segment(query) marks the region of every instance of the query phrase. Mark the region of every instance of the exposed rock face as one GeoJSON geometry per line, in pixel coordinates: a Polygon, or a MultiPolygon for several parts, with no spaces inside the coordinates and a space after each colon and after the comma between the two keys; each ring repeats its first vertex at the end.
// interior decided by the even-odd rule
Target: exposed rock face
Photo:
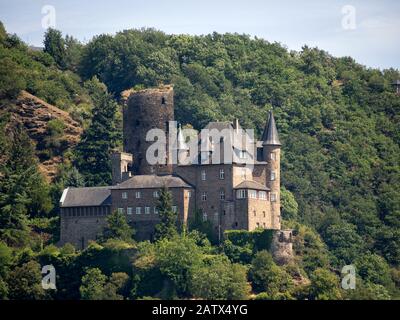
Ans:
{"type": "MultiPolygon", "coordinates": [[[[11,121],[21,123],[25,127],[28,134],[36,146],[41,145],[48,132],[48,122],[53,119],[57,119],[63,122],[65,127],[62,139],[63,148],[67,149],[77,144],[80,139],[82,131],[80,124],[72,119],[69,113],[49,104],[35,96],[23,90],[15,102],[15,104],[10,106],[9,110],[11,113],[11,121]]],[[[39,166],[45,177],[50,181],[51,181],[55,174],[58,166],[62,161],[62,157],[58,155],[41,161],[39,166]]]]}
{"type": "Polygon", "coordinates": [[[278,265],[282,265],[287,264],[294,259],[293,248],[293,239],[292,230],[280,230],[275,232],[273,238],[271,248],[272,254],[275,261],[278,265]]]}

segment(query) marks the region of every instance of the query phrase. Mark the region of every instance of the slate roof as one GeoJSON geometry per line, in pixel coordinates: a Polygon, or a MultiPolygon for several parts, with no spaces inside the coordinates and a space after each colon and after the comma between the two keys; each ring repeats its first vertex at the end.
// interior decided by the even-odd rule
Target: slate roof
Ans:
{"type": "Polygon", "coordinates": [[[213,122],[209,122],[204,129],[210,129],[208,130],[217,129],[218,131],[222,131],[224,129],[233,129],[232,123],[227,121],[211,121],[213,122]]]}
{"type": "Polygon", "coordinates": [[[280,146],[281,144],[276,126],[274,117],[272,111],[270,111],[269,118],[263,133],[262,137],[263,145],[276,145],[280,146]]]}
{"type": "Polygon", "coordinates": [[[131,189],[154,188],[159,189],[165,186],[169,188],[194,188],[179,177],[170,175],[156,176],[158,175],[138,175],[133,177],[115,186],[111,187],[111,189],[131,189]]]}
{"type": "Polygon", "coordinates": [[[233,188],[236,189],[252,189],[259,190],[267,191],[271,190],[267,187],[255,181],[251,180],[245,180],[233,188]]]}
{"type": "Polygon", "coordinates": [[[65,189],[62,196],[60,200],[60,207],[67,207],[90,206],[100,206],[111,205],[111,192],[110,187],[106,186],[107,187],[95,187],[73,188],[69,188],[65,189]]]}

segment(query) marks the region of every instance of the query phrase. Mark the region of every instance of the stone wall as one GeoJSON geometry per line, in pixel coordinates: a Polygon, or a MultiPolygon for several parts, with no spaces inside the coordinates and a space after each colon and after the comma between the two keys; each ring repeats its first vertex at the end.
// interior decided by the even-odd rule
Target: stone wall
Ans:
{"type": "Polygon", "coordinates": [[[293,246],[293,237],[292,230],[278,230],[274,232],[273,239],[271,247],[271,252],[273,257],[275,261],[278,265],[282,265],[290,263],[294,259],[293,246]]]}
{"type": "Polygon", "coordinates": [[[163,130],[166,134],[168,147],[168,122],[174,120],[174,100],[173,89],[170,85],[158,88],[135,91],[130,93],[123,110],[123,144],[124,152],[130,153],[134,155],[133,168],[134,174],[172,173],[172,165],[150,165],[146,160],[146,152],[148,148],[153,142],[146,142],[146,135],[150,129],[157,128],[163,130]]]}
{"type": "Polygon", "coordinates": [[[59,245],[63,245],[67,243],[73,244],[77,249],[81,249],[85,248],[90,240],[96,240],[99,234],[101,234],[106,223],[106,217],[110,212],[110,206],[102,206],[100,207],[85,207],[61,208],[60,219],[60,238],[59,245]]]}

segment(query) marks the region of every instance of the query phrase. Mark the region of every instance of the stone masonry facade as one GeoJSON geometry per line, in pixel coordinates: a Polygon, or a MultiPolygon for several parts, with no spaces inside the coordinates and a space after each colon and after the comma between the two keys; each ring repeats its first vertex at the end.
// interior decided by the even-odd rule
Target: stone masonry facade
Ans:
{"type": "MultiPolygon", "coordinates": [[[[178,214],[178,224],[187,226],[189,221],[194,218],[196,212],[200,213],[204,221],[210,221],[216,234],[221,238],[225,230],[235,229],[252,231],[258,228],[280,230],[281,226],[280,207],[280,151],[281,147],[275,122],[272,112],[266,122],[263,135],[260,141],[253,141],[257,156],[250,168],[245,162],[233,161],[229,163],[213,163],[212,150],[224,147],[224,139],[214,141],[213,148],[207,153],[208,163],[203,162],[183,164],[174,164],[170,158],[171,150],[167,149],[165,163],[152,165],[147,162],[146,152],[151,143],[146,140],[146,134],[151,129],[158,128],[163,130],[168,138],[169,122],[174,120],[173,86],[163,86],[155,89],[149,89],[125,93],[126,101],[123,111],[123,152],[117,152],[112,155],[112,165],[113,185],[108,187],[90,188],[66,188],[60,201],[61,228],[60,245],[69,242],[80,248],[85,248],[90,240],[95,240],[102,231],[106,216],[116,210],[125,214],[128,222],[136,231],[136,237],[140,240],[153,239],[155,226],[160,220],[156,209],[160,190],[164,185],[171,192],[173,200],[173,208],[178,214]]],[[[232,122],[212,122],[205,128],[216,129],[226,128],[234,132],[240,128],[238,121],[232,122]]],[[[177,151],[188,155],[184,142],[178,132],[177,151]]],[[[239,154],[245,154],[241,149],[239,154]]]]}

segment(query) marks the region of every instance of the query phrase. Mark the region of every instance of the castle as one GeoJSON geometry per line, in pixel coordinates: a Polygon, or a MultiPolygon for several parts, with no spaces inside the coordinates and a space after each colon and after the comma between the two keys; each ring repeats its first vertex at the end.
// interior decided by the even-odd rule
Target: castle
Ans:
{"type": "MultiPolygon", "coordinates": [[[[123,152],[117,152],[112,155],[112,168],[113,186],[102,187],[66,188],[60,200],[60,244],[70,242],[78,248],[85,248],[90,240],[95,240],[105,225],[107,215],[116,210],[125,214],[129,223],[136,231],[136,237],[140,240],[153,238],[155,225],[160,222],[157,207],[160,189],[165,186],[171,192],[173,199],[173,209],[177,212],[179,223],[186,225],[193,218],[196,211],[201,213],[203,220],[211,222],[215,234],[221,237],[225,229],[250,230],[258,228],[281,230],[280,205],[280,152],[281,146],[273,114],[270,112],[264,130],[261,141],[249,140],[250,145],[256,151],[252,153],[234,144],[227,149],[225,137],[214,139],[202,138],[199,144],[207,146],[200,151],[190,155],[187,138],[183,136],[181,128],[171,135],[170,123],[174,120],[174,94],[172,86],[163,86],[158,88],[128,92],[123,110],[123,152]],[[146,155],[153,142],[146,138],[150,129],[160,128],[166,135],[165,162],[150,164],[146,155]],[[232,161],[214,161],[213,155],[218,149],[222,157],[227,151],[232,151],[233,156],[232,161]],[[190,161],[170,161],[175,151],[179,160],[185,158],[190,161]],[[175,140],[174,144],[168,143],[171,137],[175,140]]],[[[236,136],[241,129],[238,121],[232,122],[210,122],[205,128],[218,133],[226,130],[236,136]]]]}

